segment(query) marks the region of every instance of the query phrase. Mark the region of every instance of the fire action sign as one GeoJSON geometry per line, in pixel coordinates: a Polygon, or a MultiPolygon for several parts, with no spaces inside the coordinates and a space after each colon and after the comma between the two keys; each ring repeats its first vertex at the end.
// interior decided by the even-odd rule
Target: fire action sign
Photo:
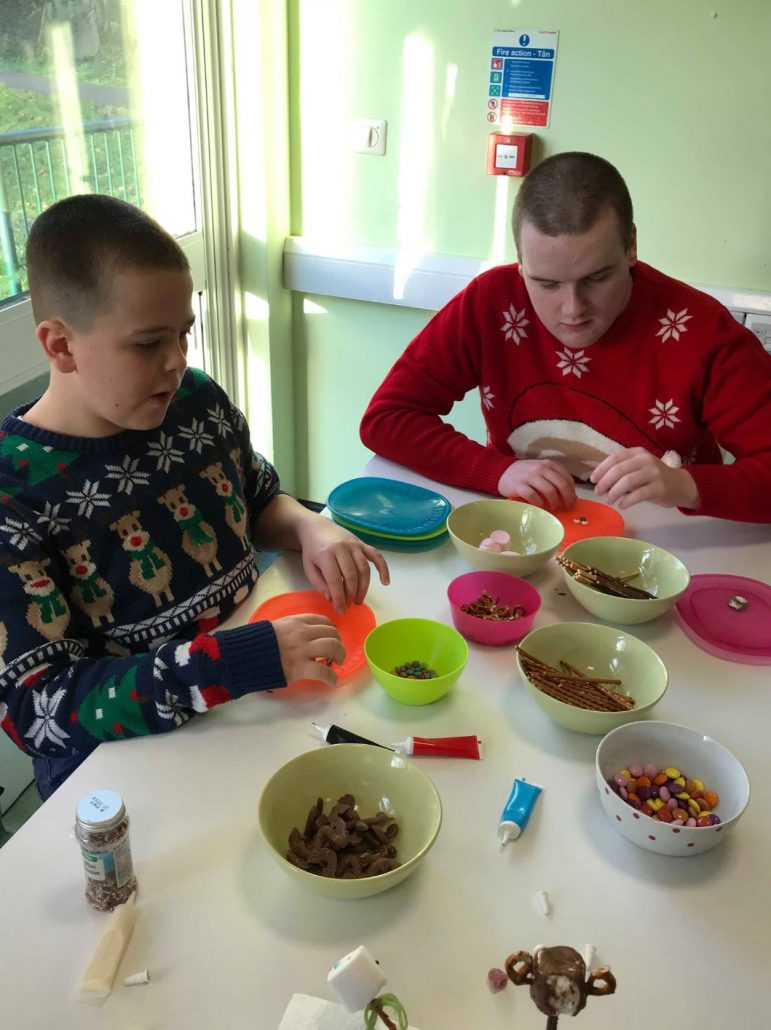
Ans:
{"type": "Polygon", "coordinates": [[[494,30],[488,73],[487,123],[501,125],[505,131],[516,125],[546,127],[549,123],[550,110],[559,31],[521,29],[521,30],[494,30]]]}

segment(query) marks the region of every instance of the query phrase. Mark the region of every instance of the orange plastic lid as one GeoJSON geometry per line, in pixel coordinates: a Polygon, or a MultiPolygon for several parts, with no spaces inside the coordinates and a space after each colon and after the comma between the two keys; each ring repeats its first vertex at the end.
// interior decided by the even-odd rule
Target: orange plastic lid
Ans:
{"type": "Polygon", "coordinates": [[[579,498],[571,510],[553,513],[562,524],[566,532],[560,547],[560,552],[575,541],[598,536],[625,536],[625,522],[618,510],[601,502],[579,498]]]}
{"type": "Polygon", "coordinates": [[[339,631],[347,656],[341,665],[332,664],[340,682],[360,669],[366,662],[364,643],[367,636],[376,624],[374,613],[367,604],[351,604],[343,614],[338,613],[329,601],[315,590],[289,592],[272,597],[260,604],[249,619],[249,623],[264,620],[272,621],[288,616],[302,614],[316,614],[328,617],[339,631]]]}

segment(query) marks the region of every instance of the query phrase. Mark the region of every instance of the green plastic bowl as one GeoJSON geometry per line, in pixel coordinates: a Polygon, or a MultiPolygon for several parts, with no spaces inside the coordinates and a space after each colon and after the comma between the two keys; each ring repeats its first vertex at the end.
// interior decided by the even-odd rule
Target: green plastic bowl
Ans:
{"type": "Polygon", "coordinates": [[[570,622],[550,625],[535,630],[522,640],[520,647],[527,653],[558,669],[560,661],[565,661],[591,676],[617,678],[622,681],[618,691],[635,699],[636,707],[630,711],[604,712],[581,709],[551,697],[532,684],[523,671],[519,652],[517,658],[519,674],[528,692],[536,703],[553,721],[570,730],[591,734],[605,734],[621,725],[638,720],[655,706],[667,689],[668,673],[661,659],[649,646],[633,636],[615,628],[591,623],[570,622]]]}
{"type": "Polygon", "coordinates": [[[571,593],[586,610],[605,621],[623,624],[637,624],[647,622],[667,612],[687,589],[690,579],[688,569],[676,556],[658,546],[635,539],[614,536],[589,538],[575,542],[563,551],[562,556],[597,568],[615,577],[639,569],[642,574],[629,582],[656,595],[654,599],[642,599],[614,597],[577,581],[562,567],[564,580],[571,593]]]}
{"type": "Polygon", "coordinates": [[[464,638],[453,628],[432,620],[416,618],[405,618],[383,623],[371,631],[365,640],[365,652],[368,664],[375,679],[391,697],[403,704],[416,706],[430,704],[445,695],[459,678],[468,658],[468,646],[464,638]],[[413,661],[422,661],[438,674],[435,678],[424,680],[412,680],[396,675],[392,669],[413,661]]]}
{"type": "Polygon", "coordinates": [[[338,744],[302,753],[280,768],[265,785],[259,803],[258,816],[260,829],[273,857],[290,877],[304,888],[326,897],[349,899],[368,897],[393,887],[414,872],[435,841],[441,825],[442,809],[440,797],[432,781],[417,764],[384,748],[360,744],[338,744]],[[295,826],[302,834],[310,809],[321,796],[326,813],[337,799],[347,793],[353,794],[360,814],[367,819],[381,810],[393,815],[399,824],[399,832],[394,841],[400,866],[392,871],[359,879],[338,879],[325,877],[297,868],[286,859],[289,835],[295,826]]]}
{"type": "Polygon", "coordinates": [[[528,576],[544,565],[556,552],[564,536],[564,528],[558,519],[547,511],[530,504],[501,498],[475,501],[459,506],[450,513],[446,525],[457,552],[476,569],[507,572],[520,577],[528,576]],[[506,530],[511,538],[510,549],[520,553],[512,556],[480,550],[478,545],[496,529],[506,530]]]}

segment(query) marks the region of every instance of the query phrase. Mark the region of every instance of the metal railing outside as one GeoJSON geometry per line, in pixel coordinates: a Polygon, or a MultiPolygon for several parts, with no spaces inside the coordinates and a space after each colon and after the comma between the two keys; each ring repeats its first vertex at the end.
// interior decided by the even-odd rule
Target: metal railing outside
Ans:
{"type": "Polygon", "coordinates": [[[82,127],[85,140],[88,164],[85,180],[73,188],[66,153],[66,129],[57,126],[0,133],[0,251],[3,257],[0,272],[0,304],[26,291],[27,285],[23,256],[30,224],[39,213],[55,201],[76,192],[97,192],[118,197],[139,206],[143,203],[138,152],[139,122],[128,117],[84,123],[82,127]]]}

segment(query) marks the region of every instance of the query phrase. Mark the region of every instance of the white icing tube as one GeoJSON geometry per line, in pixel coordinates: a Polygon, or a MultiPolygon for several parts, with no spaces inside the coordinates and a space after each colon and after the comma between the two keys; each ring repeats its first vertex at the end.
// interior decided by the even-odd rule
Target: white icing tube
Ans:
{"type": "Polygon", "coordinates": [[[78,992],[78,1000],[86,1002],[100,1001],[110,994],[120,961],[133,931],[137,916],[137,911],[134,905],[133,893],[126,903],[117,907],[107,928],[104,933],[82,978],[78,992]]]}

